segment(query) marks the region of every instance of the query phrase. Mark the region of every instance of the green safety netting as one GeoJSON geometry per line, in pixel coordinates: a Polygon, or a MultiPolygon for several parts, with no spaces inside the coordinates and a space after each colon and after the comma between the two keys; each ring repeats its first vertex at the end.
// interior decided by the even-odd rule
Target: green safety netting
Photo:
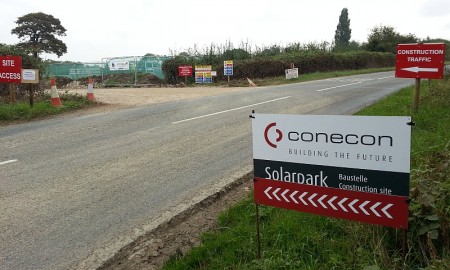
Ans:
{"type": "Polygon", "coordinates": [[[136,56],[128,57],[104,58],[101,62],[93,63],[58,63],[50,65],[47,71],[48,76],[53,77],[66,77],[75,80],[92,76],[102,76],[114,74],[152,74],[163,80],[164,76],[162,70],[162,63],[171,57],[158,57],[136,56]]]}

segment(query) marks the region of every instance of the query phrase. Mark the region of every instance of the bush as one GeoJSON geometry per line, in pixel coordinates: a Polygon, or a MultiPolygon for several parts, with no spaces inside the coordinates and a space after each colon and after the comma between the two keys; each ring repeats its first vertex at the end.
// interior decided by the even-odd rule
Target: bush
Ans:
{"type": "MultiPolygon", "coordinates": [[[[234,60],[234,79],[251,78],[253,79],[260,78],[283,76],[288,68],[293,64],[298,68],[300,74],[306,74],[318,72],[323,72],[343,70],[351,70],[368,68],[395,67],[395,55],[388,53],[384,53],[361,51],[335,53],[324,50],[315,50],[313,51],[295,51],[291,53],[285,53],[274,56],[262,56],[249,59],[239,60],[234,60]]],[[[178,76],[178,66],[183,65],[190,65],[195,66],[200,60],[191,59],[183,57],[177,57],[164,62],[162,68],[166,79],[168,83],[179,83],[180,79],[178,76]]],[[[223,79],[223,63],[213,65],[212,69],[217,71],[217,79],[223,79]]]]}

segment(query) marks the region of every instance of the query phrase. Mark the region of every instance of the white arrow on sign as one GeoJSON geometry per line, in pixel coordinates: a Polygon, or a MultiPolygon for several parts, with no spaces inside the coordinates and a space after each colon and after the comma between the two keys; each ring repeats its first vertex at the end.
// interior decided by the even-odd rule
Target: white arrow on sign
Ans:
{"type": "Polygon", "coordinates": [[[387,204],[383,209],[382,207],[382,211],[388,218],[393,219],[393,217],[387,212],[387,208],[388,209],[392,206],[394,205],[392,204],[387,204]]]}
{"type": "Polygon", "coordinates": [[[293,201],[294,202],[297,204],[298,204],[298,202],[294,197],[298,192],[299,191],[294,191],[290,196],[290,197],[293,201]]]}
{"type": "Polygon", "coordinates": [[[278,201],[282,201],[281,200],[277,195],[277,192],[281,190],[281,188],[277,188],[272,194],[278,201]]]}
{"type": "Polygon", "coordinates": [[[299,198],[302,202],[304,205],[308,205],[303,199],[303,197],[309,192],[304,192],[304,194],[303,192],[301,196],[299,196],[299,198]]]}
{"type": "Polygon", "coordinates": [[[309,197],[308,199],[309,203],[310,201],[311,203],[314,207],[318,207],[317,206],[312,199],[317,196],[317,193],[315,193],[309,197]]]}
{"type": "Polygon", "coordinates": [[[264,192],[268,198],[272,200],[272,198],[269,194],[268,192],[272,189],[272,187],[268,187],[264,192]]]}
{"type": "Polygon", "coordinates": [[[327,197],[327,195],[323,195],[318,201],[322,206],[323,208],[327,209],[326,205],[321,201],[327,197]]]}
{"type": "Polygon", "coordinates": [[[359,213],[353,206],[353,205],[360,200],[357,199],[355,199],[349,204],[348,205],[354,213],[358,214],[359,213]]]}
{"type": "Polygon", "coordinates": [[[289,189],[287,189],[281,194],[284,200],[289,203],[290,202],[285,196],[285,194],[289,192],[289,189]]]}
{"type": "Polygon", "coordinates": [[[328,203],[334,210],[338,210],[332,203],[337,197],[338,196],[334,196],[333,198],[328,201],[328,203]]]}
{"type": "Polygon", "coordinates": [[[370,215],[364,208],[369,202],[370,204],[370,201],[366,201],[359,206],[359,207],[366,215],[370,215]]]}
{"type": "Polygon", "coordinates": [[[370,210],[372,210],[373,214],[374,212],[376,216],[381,217],[381,216],[375,209],[382,203],[379,202],[375,203],[371,208],[370,206],[370,210]]]}
{"type": "Polygon", "coordinates": [[[423,72],[438,72],[438,68],[422,68],[415,66],[417,67],[404,68],[400,69],[403,70],[416,73],[423,72]]]}

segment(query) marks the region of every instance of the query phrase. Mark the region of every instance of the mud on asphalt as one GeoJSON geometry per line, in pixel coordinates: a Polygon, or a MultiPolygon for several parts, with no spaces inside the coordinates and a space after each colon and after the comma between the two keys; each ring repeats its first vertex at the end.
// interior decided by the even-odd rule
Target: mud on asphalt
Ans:
{"type": "Polygon", "coordinates": [[[219,192],[211,195],[199,203],[190,207],[186,210],[167,221],[130,244],[124,247],[113,257],[106,261],[99,269],[160,269],[171,257],[185,255],[191,248],[201,244],[200,238],[202,233],[216,229],[218,225],[217,222],[219,214],[236,203],[247,197],[252,189],[253,181],[253,172],[250,172],[225,187],[219,192]]]}

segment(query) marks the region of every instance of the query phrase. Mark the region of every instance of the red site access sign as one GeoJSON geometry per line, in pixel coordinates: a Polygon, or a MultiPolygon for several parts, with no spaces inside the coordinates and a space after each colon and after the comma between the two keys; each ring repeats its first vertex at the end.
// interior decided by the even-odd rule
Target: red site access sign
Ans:
{"type": "Polygon", "coordinates": [[[182,77],[183,76],[192,76],[193,74],[193,67],[191,66],[179,66],[178,69],[178,76],[182,77]]]}
{"type": "Polygon", "coordinates": [[[395,76],[402,78],[417,78],[438,79],[442,79],[444,71],[445,47],[445,43],[426,43],[420,44],[398,44],[396,54],[396,67],[395,76]]]}
{"type": "Polygon", "coordinates": [[[337,188],[325,188],[312,185],[299,184],[260,178],[254,178],[254,195],[255,203],[270,206],[321,215],[363,222],[397,228],[408,229],[408,197],[400,196],[391,196],[387,195],[336,189],[337,188]]]}
{"type": "Polygon", "coordinates": [[[21,83],[22,63],[22,57],[18,56],[0,56],[0,82],[7,83],[21,83]]]}

